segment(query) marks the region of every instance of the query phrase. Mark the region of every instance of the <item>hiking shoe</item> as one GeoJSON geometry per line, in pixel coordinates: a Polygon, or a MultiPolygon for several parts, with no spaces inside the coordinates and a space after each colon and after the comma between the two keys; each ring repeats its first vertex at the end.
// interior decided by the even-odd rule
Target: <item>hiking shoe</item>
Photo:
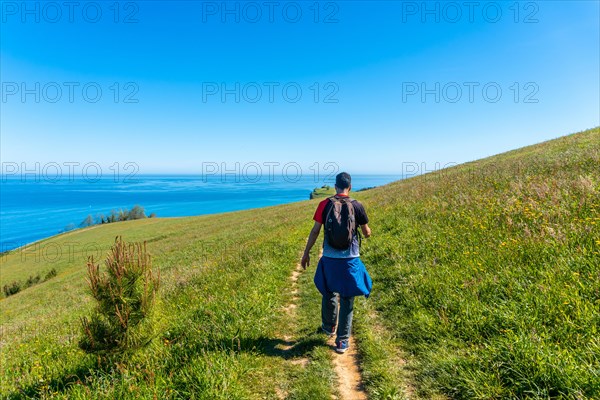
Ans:
{"type": "Polygon", "coordinates": [[[349,346],[349,341],[347,340],[343,340],[338,342],[337,341],[335,351],[340,354],[344,353],[348,350],[349,346]]]}
{"type": "Polygon", "coordinates": [[[328,329],[326,329],[324,325],[321,325],[320,331],[330,337],[334,335],[335,335],[336,328],[335,324],[330,332],[328,329]]]}

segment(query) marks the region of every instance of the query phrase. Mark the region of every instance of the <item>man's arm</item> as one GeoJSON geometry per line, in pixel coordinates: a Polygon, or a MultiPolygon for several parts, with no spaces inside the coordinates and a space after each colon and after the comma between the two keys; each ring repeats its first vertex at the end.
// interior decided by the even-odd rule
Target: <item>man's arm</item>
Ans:
{"type": "Polygon", "coordinates": [[[365,224],[360,226],[363,236],[363,237],[367,238],[371,236],[371,230],[367,223],[365,224]]]}
{"type": "Polygon", "coordinates": [[[308,265],[309,267],[310,259],[310,251],[315,243],[319,235],[321,228],[322,224],[315,221],[310,233],[301,261],[301,265],[305,270],[308,265]]]}

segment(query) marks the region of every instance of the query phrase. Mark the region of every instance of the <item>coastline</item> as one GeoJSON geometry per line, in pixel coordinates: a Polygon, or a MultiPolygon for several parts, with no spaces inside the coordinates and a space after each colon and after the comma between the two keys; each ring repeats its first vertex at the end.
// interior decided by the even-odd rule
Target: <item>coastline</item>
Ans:
{"type": "MultiPolygon", "coordinates": [[[[63,231],[67,225],[76,226],[89,215],[95,217],[102,214],[107,215],[112,210],[127,209],[136,204],[143,206],[147,214],[155,213],[157,218],[196,217],[282,205],[305,200],[317,184],[311,179],[296,183],[280,181],[269,184],[242,185],[211,182],[209,187],[198,185],[197,177],[140,175],[135,184],[114,183],[109,179],[94,185],[87,182],[70,182],[47,184],[37,182],[3,181],[3,196],[1,229],[3,233],[0,244],[0,256],[6,252],[21,249],[47,239],[68,233],[74,230],[63,231]]],[[[380,185],[397,181],[400,177],[393,175],[357,175],[358,191],[364,186],[380,185]]]]}

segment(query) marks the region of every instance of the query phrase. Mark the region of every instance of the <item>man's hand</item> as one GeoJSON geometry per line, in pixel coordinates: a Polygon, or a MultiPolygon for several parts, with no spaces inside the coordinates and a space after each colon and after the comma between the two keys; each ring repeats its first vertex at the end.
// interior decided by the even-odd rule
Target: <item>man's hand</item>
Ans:
{"type": "Polygon", "coordinates": [[[367,238],[371,236],[371,230],[367,223],[365,224],[360,226],[363,236],[363,237],[367,238]]]}
{"type": "Polygon", "coordinates": [[[310,257],[309,253],[304,253],[301,260],[301,265],[305,271],[308,265],[309,267],[310,261],[310,257]]]}
{"type": "Polygon", "coordinates": [[[310,260],[310,251],[315,243],[319,235],[322,224],[315,221],[310,233],[301,261],[301,265],[306,271],[306,267],[309,266],[310,260]]]}

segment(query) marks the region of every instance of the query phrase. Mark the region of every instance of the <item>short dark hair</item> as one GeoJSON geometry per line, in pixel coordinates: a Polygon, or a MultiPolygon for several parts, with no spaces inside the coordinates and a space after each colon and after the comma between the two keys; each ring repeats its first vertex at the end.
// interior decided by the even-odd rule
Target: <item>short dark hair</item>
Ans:
{"type": "Polygon", "coordinates": [[[340,172],[336,177],[336,181],[335,186],[340,189],[345,189],[350,187],[351,183],[351,177],[348,173],[344,172],[340,172]]]}

